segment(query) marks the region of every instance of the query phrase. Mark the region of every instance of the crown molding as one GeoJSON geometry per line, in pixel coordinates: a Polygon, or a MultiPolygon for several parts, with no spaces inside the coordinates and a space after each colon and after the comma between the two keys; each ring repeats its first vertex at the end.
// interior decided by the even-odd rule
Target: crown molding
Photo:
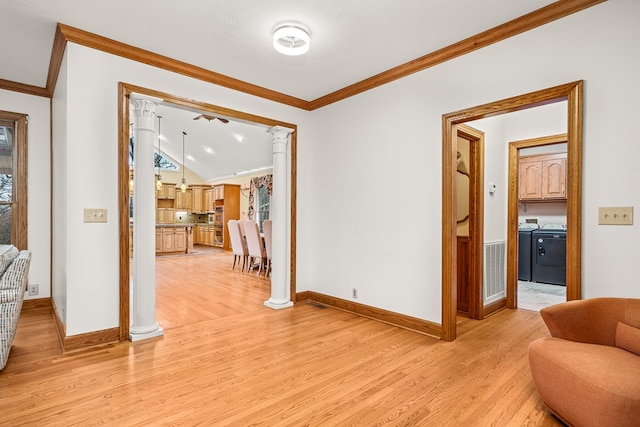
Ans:
{"type": "Polygon", "coordinates": [[[560,0],[505,23],[428,54],[311,101],[304,100],[243,81],[218,73],[123,43],[60,23],[58,23],[52,51],[46,88],[39,87],[0,79],[0,89],[6,89],[39,96],[52,97],[67,42],[71,42],[196,79],[297,108],[310,111],[320,108],[402,78],[514,36],[606,1],[607,0],[560,0]]]}
{"type": "Polygon", "coordinates": [[[321,97],[311,101],[310,110],[314,110],[391,82],[442,63],[514,36],[606,1],[607,0],[561,0],[515,19],[413,60],[321,97]]]}

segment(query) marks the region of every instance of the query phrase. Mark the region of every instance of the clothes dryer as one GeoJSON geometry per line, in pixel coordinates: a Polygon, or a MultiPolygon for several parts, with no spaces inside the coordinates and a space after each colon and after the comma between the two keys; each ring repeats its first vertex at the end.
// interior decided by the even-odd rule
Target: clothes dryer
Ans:
{"type": "Polygon", "coordinates": [[[544,228],[532,231],[532,246],[531,281],[559,285],[566,285],[566,229],[554,229],[544,228]]]}

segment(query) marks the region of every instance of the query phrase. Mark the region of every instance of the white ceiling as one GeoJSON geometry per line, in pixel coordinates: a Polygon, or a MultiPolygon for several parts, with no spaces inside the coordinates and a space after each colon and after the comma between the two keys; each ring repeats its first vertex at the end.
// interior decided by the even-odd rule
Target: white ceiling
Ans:
{"type": "MultiPolygon", "coordinates": [[[[173,0],[1,0],[0,53],[0,79],[45,87],[56,26],[59,22],[301,99],[310,101],[550,4],[551,0],[364,0],[192,0],[180,2],[173,0]],[[271,45],[271,33],[280,22],[302,22],[311,32],[310,52],[300,57],[286,57],[274,51],[271,45]]],[[[203,146],[223,139],[225,143],[216,149],[232,169],[249,170],[266,159],[253,159],[244,163],[253,152],[240,143],[240,154],[225,150],[235,142],[232,133],[250,132],[245,124],[226,124],[227,134],[200,135],[193,126],[223,128],[220,123],[201,121],[187,124],[189,114],[184,123],[175,124],[181,140],[181,128],[188,133],[190,144],[203,146]],[[228,162],[233,158],[244,162],[228,162]]],[[[202,168],[186,163],[205,180],[213,179],[223,168],[220,164],[202,168]]],[[[167,110],[167,125],[174,120],[167,110]]],[[[194,148],[194,154],[204,148],[194,148]]]]}

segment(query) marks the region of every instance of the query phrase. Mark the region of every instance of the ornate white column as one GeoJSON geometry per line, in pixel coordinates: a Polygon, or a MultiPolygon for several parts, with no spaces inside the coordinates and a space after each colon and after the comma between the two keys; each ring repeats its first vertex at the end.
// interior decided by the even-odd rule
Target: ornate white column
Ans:
{"type": "Polygon", "coordinates": [[[133,281],[130,338],[133,342],[163,335],[164,331],[157,322],[155,317],[156,301],[155,270],[155,190],[154,146],[157,136],[155,127],[156,107],[163,100],[156,98],[131,93],[130,100],[134,107],[135,122],[134,131],[134,197],[133,228],[133,281]]]}
{"type": "Polygon", "coordinates": [[[263,304],[274,309],[279,309],[294,306],[288,295],[286,279],[287,227],[286,216],[287,194],[287,142],[292,129],[276,126],[269,130],[272,136],[273,148],[273,185],[270,206],[270,212],[272,223],[272,262],[271,285],[271,297],[263,304]]]}

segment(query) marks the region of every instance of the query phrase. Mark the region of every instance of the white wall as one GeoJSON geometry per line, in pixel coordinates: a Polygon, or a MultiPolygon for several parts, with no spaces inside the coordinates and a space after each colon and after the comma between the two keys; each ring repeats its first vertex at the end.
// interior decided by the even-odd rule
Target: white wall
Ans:
{"type": "Polygon", "coordinates": [[[52,233],[51,237],[53,250],[52,259],[52,298],[59,317],[62,321],[66,323],[67,291],[66,285],[68,269],[67,264],[68,260],[67,229],[67,173],[68,167],[67,154],[67,125],[68,119],[67,108],[67,87],[68,73],[67,56],[65,52],[59,73],[55,92],[52,101],[52,120],[54,124],[52,128],[52,178],[53,182],[51,195],[52,203],[52,233]]]}
{"type": "Polygon", "coordinates": [[[38,296],[25,296],[25,299],[45,298],[50,296],[50,259],[51,255],[50,242],[50,198],[49,194],[50,182],[50,151],[49,146],[50,114],[49,99],[0,89],[0,110],[28,115],[28,180],[27,184],[28,188],[27,200],[28,208],[27,248],[32,252],[32,259],[28,278],[29,284],[39,284],[39,292],[38,296]]]}
{"type": "Polygon", "coordinates": [[[583,259],[583,296],[640,296],[634,265],[640,233],[637,225],[626,227],[597,226],[597,206],[618,205],[640,206],[640,194],[630,186],[639,181],[635,160],[640,154],[640,145],[632,143],[625,123],[634,123],[636,102],[640,94],[640,58],[635,44],[640,38],[636,17],[640,15],[640,3],[633,0],[611,0],[581,12],[408,77],[310,113],[159,70],[69,43],[67,49],[69,70],[67,100],[67,247],[68,335],[117,326],[118,267],[116,163],[117,81],[123,81],[231,108],[298,124],[298,238],[297,242],[298,290],[311,290],[350,300],[351,288],[358,287],[358,302],[440,323],[441,313],[441,120],[442,114],[581,79],[585,80],[583,259]],[[82,221],[83,207],[101,207],[109,209],[110,223],[86,225],[82,221]]]}
{"type": "MultiPolygon", "coordinates": [[[[55,217],[56,229],[66,233],[67,259],[54,264],[54,275],[65,281],[55,285],[60,295],[66,295],[66,306],[58,307],[59,311],[66,310],[67,335],[75,335],[87,332],[117,327],[119,322],[118,252],[117,147],[117,98],[118,82],[125,82],[258,115],[304,126],[309,113],[158,69],[68,42],[66,52],[67,74],[66,95],[59,96],[66,101],[66,116],[56,116],[54,123],[54,139],[67,138],[63,141],[54,140],[54,146],[60,150],[54,157],[66,163],[64,169],[54,167],[55,180],[65,187],[61,192],[66,195],[66,215],[55,217]],[[106,224],[84,224],[83,219],[83,208],[107,208],[109,220],[106,224]],[[66,135],[62,130],[66,126],[66,135]]],[[[65,88],[57,87],[56,94],[65,88]]]]}
{"type": "MultiPolygon", "coordinates": [[[[510,142],[566,133],[567,129],[567,102],[563,101],[534,108],[474,121],[467,124],[482,131],[485,135],[485,208],[484,212],[485,220],[485,241],[506,241],[507,235],[508,173],[508,147],[510,142]],[[496,186],[496,191],[494,195],[489,194],[489,185],[492,181],[496,186]]],[[[565,223],[567,219],[554,221],[565,223]]]]}
{"type": "MultiPolygon", "coordinates": [[[[301,178],[301,193],[314,195],[297,209],[302,225],[298,240],[299,282],[308,283],[310,289],[350,300],[351,287],[359,287],[359,302],[437,322],[441,319],[441,114],[577,80],[585,79],[584,139],[583,296],[640,296],[634,265],[640,233],[637,225],[630,227],[606,227],[595,224],[598,205],[640,205],[640,194],[630,186],[640,180],[635,164],[640,152],[640,144],[634,144],[624,123],[634,123],[637,99],[640,94],[640,57],[636,46],[640,31],[635,18],[640,15],[640,3],[632,0],[612,0],[552,23],[392,83],[313,112],[313,123],[298,162],[310,174],[301,178]]],[[[514,132],[507,135],[511,139],[522,139],[514,132]]]]}

